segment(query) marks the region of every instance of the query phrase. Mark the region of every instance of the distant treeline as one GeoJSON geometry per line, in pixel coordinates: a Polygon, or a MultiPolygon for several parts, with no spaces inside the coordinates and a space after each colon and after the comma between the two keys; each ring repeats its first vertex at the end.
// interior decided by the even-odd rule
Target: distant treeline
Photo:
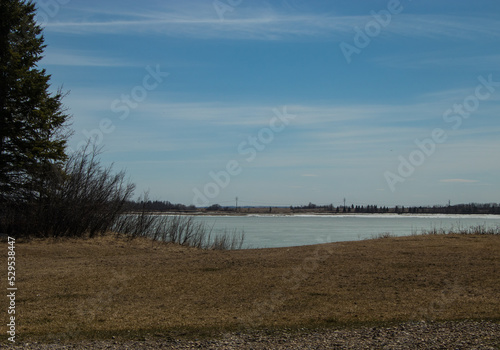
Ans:
{"type": "Polygon", "coordinates": [[[182,204],[174,204],[168,201],[162,201],[154,200],[156,201],[147,200],[145,201],[142,200],[138,201],[127,201],[127,210],[132,212],[137,211],[177,212],[186,212],[209,211],[235,211],[235,207],[223,207],[218,204],[214,204],[208,207],[198,208],[196,206],[192,205],[187,206],[182,204]]]}
{"type": "Polygon", "coordinates": [[[194,205],[187,206],[182,204],[174,204],[168,201],[162,201],[154,200],[156,201],[147,200],[145,201],[127,201],[126,207],[128,211],[144,211],[173,212],[178,212],[199,211],[194,205]]]}
{"type": "Polygon", "coordinates": [[[318,211],[340,213],[396,213],[400,214],[404,213],[425,214],[500,214],[500,204],[495,203],[481,204],[478,203],[462,204],[443,206],[438,205],[430,206],[398,206],[392,207],[372,205],[362,206],[357,205],[343,206],[333,206],[332,204],[323,206],[320,206],[310,203],[308,205],[292,207],[294,206],[289,207],[292,212],[307,211],[318,211]]]}
{"type": "Polygon", "coordinates": [[[198,211],[215,212],[233,212],[238,211],[251,213],[252,209],[262,211],[262,209],[269,208],[268,212],[318,212],[341,213],[394,213],[401,214],[405,213],[416,214],[500,214],[500,204],[493,203],[483,204],[476,203],[452,205],[444,206],[440,205],[428,206],[397,206],[393,207],[373,205],[358,205],[334,206],[333,204],[327,205],[318,205],[311,203],[301,206],[279,207],[252,207],[236,208],[233,206],[222,206],[218,204],[214,204],[208,207],[198,208],[193,205],[174,204],[168,201],[160,201],[143,200],[139,201],[128,201],[126,207],[128,211],[174,212],[194,212],[198,211]]]}

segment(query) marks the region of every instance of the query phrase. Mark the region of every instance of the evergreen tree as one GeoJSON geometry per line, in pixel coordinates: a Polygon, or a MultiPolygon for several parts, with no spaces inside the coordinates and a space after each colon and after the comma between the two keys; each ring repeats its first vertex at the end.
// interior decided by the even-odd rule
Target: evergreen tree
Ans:
{"type": "Polygon", "coordinates": [[[66,158],[65,153],[66,141],[69,135],[66,126],[69,116],[65,111],[62,104],[63,95],[60,90],[54,94],[49,93],[50,77],[45,70],[37,67],[45,47],[41,28],[35,21],[36,8],[32,1],[18,0],[0,0],[0,161],[0,204],[12,201],[24,201],[42,196],[43,188],[54,172],[66,158]]]}

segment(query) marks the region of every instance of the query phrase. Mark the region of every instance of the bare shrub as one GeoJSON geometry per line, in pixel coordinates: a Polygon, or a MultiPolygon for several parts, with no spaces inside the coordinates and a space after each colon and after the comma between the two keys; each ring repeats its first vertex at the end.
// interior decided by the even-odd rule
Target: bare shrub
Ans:
{"type": "MultiPolygon", "coordinates": [[[[155,241],[165,241],[187,246],[205,249],[241,249],[245,235],[223,233],[212,236],[212,228],[190,216],[153,215],[146,210],[145,204],[140,212],[127,212],[127,206],[133,194],[135,186],[125,181],[125,172],[114,173],[111,165],[107,167],[101,165],[99,157],[99,149],[88,144],[84,148],[70,156],[62,167],[54,165],[46,167],[46,171],[32,187],[28,194],[0,204],[0,233],[6,233],[18,237],[92,237],[111,231],[128,235],[132,237],[147,237],[155,241]]],[[[143,203],[147,203],[147,195],[145,193],[143,203]]]]}
{"type": "Polygon", "coordinates": [[[372,235],[372,239],[384,239],[396,237],[397,236],[390,232],[382,232],[384,233],[375,234],[377,235],[372,235]]]}
{"type": "Polygon", "coordinates": [[[47,168],[42,180],[29,195],[9,202],[3,206],[2,219],[0,223],[1,228],[4,232],[17,236],[52,237],[80,237],[87,236],[91,237],[108,231],[124,209],[125,202],[132,196],[135,186],[126,182],[124,172],[113,173],[112,166],[104,167],[100,164],[99,155],[99,150],[89,145],[70,156],[62,167],[52,166],[47,168]]]}

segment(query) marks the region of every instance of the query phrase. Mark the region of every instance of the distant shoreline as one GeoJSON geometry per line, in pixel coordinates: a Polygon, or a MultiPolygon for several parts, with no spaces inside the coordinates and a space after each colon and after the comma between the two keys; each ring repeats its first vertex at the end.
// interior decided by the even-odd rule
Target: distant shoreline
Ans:
{"type": "Polygon", "coordinates": [[[361,214],[453,214],[464,215],[485,214],[500,215],[500,204],[496,203],[475,203],[450,205],[411,206],[395,205],[397,206],[361,205],[348,204],[334,206],[333,204],[325,205],[318,205],[311,203],[306,205],[296,206],[223,206],[216,204],[204,207],[197,207],[193,205],[187,206],[183,204],[173,204],[167,201],[149,201],[129,202],[126,208],[131,212],[145,212],[178,213],[188,215],[244,215],[255,214],[288,215],[306,214],[317,215],[338,215],[361,214]]]}
{"type": "MultiPolygon", "coordinates": [[[[159,215],[172,215],[195,216],[239,216],[243,217],[260,216],[267,216],[271,217],[276,216],[349,216],[368,216],[407,217],[444,216],[448,216],[452,217],[457,216],[479,216],[483,217],[487,216],[496,217],[500,217],[500,214],[478,213],[407,213],[409,212],[401,213],[396,213],[392,212],[388,213],[356,213],[316,212],[266,212],[242,212],[220,211],[209,212],[203,211],[199,211],[193,212],[189,211],[149,211],[145,214],[152,215],[154,214],[159,215]]],[[[129,212],[126,214],[140,214],[140,212],[129,212]]]]}

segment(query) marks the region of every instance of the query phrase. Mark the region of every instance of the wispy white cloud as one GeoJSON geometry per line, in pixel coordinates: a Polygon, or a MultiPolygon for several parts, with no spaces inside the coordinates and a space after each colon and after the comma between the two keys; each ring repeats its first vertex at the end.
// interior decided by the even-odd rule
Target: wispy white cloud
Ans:
{"type": "MultiPolygon", "coordinates": [[[[309,12],[301,13],[287,11],[286,7],[281,8],[264,6],[239,6],[221,21],[211,3],[194,3],[189,5],[179,2],[153,8],[139,9],[135,12],[124,12],[105,10],[88,13],[67,20],[51,21],[45,29],[54,32],[67,32],[75,34],[113,34],[136,33],[153,33],[176,37],[270,40],[318,37],[326,38],[330,40],[341,39],[351,40],[356,26],[362,28],[368,23],[374,20],[370,15],[354,15],[350,16],[309,12]]],[[[453,38],[465,40],[475,39],[479,36],[486,38],[500,38],[500,21],[495,19],[467,17],[402,13],[394,16],[392,20],[382,31],[381,36],[392,35],[410,37],[424,37],[428,39],[453,38]]]]}
{"type": "Polygon", "coordinates": [[[263,17],[221,21],[217,19],[200,19],[178,18],[167,15],[166,18],[151,19],[145,20],[140,19],[134,20],[116,20],[93,22],[86,21],[64,22],[57,22],[51,23],[46,27],[46,31],[59,32],[66,32],[74,34],[100,34],[147,33],[151,33],[177,37],[185,37],[211,39],[239,39],[272,40],[294,37],[316,36],[334,32],[347,32],[349,19],[343,19],[341,24],[339,20],[334,20],[332,25],[323,25],[313,24],[318,19],[314,16],[286,17],[263,17]]]}
{"type": "Polygon", "coordinates": [[[129,67],[140,66],[138,64],[115,57],[103,57],[103,55],[98,53],[92,54],[82,51],[66,50],[48,49],[44,57],[41,62],[42,65],[73,66],[102,67],[129,67]]]}
{"type": "MultiPolygon", "coordinates": [[[[151,98],[148,102],[138,107],[134,112],[140,114],[142,120],[150,122],[164,122],[179,121],[189,123],[195,122],[206,126],[221,127],[256,128],[269,126],[270,121],[285,110],[290,115],[297,116],[289,123],[296,127],[314,128],[325,123],[342,122],[353,122],[370,119],[377,115],[387,113],[391,110],[390,106],[380,105],[309,105],[277,105],[237,103],[232,104],[215,102],[170,103],[151,98]]],[[[398,112],[402,107],[397,107],[398,112]]]]}
{"type": "Polygon", "coordinates": [[[445,183],[475,183],[479,182],[478,180],[460,179],[443,179],[439,181],[445,183]]]}
{"type": "Polygon", "coordinates": [[[498,63],[500,60],[500,55],[465,55],[462,53],[456,53],[450,57],[450,52],[444,52],[438,51],[436,52],[427,52],[419,54],[404,54],[378,57],[371,59],[375,63],[396,68],[405,69],[439,68],[452,69],[468,67],[469,68],[474,68],[481,67],[482,70],[498,71],[500,69],[498,63]]]}
{"type": "Polygon", "coordinates": [[[500,37],[500,29],[498,19],[474,17],[419,14],[403,14],[388,25],[387,30],[393,33],[410,37],[444,38],[468,39],[475,40],[479,37],[492,39],[500,37]]]}

